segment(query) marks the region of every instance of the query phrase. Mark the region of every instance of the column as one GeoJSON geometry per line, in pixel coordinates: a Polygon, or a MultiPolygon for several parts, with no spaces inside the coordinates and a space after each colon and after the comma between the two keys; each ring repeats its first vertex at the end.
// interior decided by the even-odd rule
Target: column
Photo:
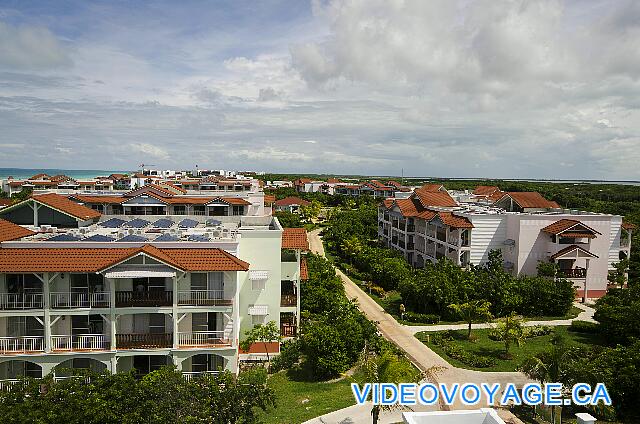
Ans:
{"type": "Polygon", "coordinates": [[[172,307],[173,331],[173,347],[175,350],[178,346],[178,327],[177,306],[178,292],[177,288],[178,282],[176,275],[172,276],[172,300],[173,298],[172,307]]]}
{"type": "Polygon", "coordinates": [[[44,273],[42,282],[43,284],[43,300],[44,320],[44,324],[45,352],[51,352],[51,337],[50,314],[50,304],[49,300],[50,296],[50,285],[49,287],[50,279],[50,273],[44,273]]]}
{"type": "Polygon", "coordinates": [[[298,269],[296,284],[297,285],[296,296],[297,296],[296,303],[297,301],[296,308],[296,331],[299,331],[300,327],[301,290],[301,277],[300,273],[301,257],[301,251],[296,249],[296,257],[298,269]]]}
{"type": "Polygon", "coordinates": [[[109,287],[110,305],[110,346],[111,350],[116,350],[116,327],[115,294],[116,293],[115,286],[115,279],[107,279],[109,287]]]}

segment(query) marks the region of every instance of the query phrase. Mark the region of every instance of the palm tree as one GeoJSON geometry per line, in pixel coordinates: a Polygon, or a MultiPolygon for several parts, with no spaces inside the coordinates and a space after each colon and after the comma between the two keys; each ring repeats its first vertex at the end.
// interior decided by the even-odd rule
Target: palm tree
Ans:
{"type": "Polygon", "coordinates": [[[498,325],[496,331],[499,336],[500,340],[502,340],[505,346],[504,357],[508,359],[510,358],[509,350],[512,344],[515,344],[520,347],[524,342],[525,338],[525,331],[521,319],[516,316],[514,312],[512,314],[505,317],[498,325]]]}
{"type": "Polygon", "coordinates": [[[482,323],[490,321],[493,317],[490,311],[491,303],[486,301],[477,300],[459,304],[450,304],[449,307],[452,311],[466,322],[468,323],[468,330],[467,339],[471,339],[472,322],[482,322],[482,323]]]}
{"type": "MultiPolygon", "coordinates": [[[[565,379],[565,371],[567,366],[573,358],[575,351],[567,346],[563,337],[555,334],[551,341],[551,348],[534,356],[529,358],[521,365],[520,370],[533,379],[539,381],[541,385],[547,382],[561,382],[565,379]]],[[[551,409],[552,415],[552,424],[555,424],[555,406],[552,405],[551,409]]]]}
{"type": "Polygon", "coordinates": [[[353,258],[359,254],[362,250],[362,244],[359,238],[353,236],[344,241],[341,246],[342,251],[349,257],[350,264],[354,263],[353,262],[353,258]]]}
{"type": "MultiPolygon", "coordinates": [[[[423,374],[417,370],[408,360],[389,351],[378,354],[372,352],[368,352],[365,346],[365,350],[358,364],[354,377],[359,384],[372,383],[391,383],[395,384],[406,383],[417,383],[423,379],[423,374]]],[[[404,407],[398,404],[390,405],[380,405],[376,404],[372,406],[371,415],[373,424],[377,424],[382,410],[390,410],[404,407]]]]}

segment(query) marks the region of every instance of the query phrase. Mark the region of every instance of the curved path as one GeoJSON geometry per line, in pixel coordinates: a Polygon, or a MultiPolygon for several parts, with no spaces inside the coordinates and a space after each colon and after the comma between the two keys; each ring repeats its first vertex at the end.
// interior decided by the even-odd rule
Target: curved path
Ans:
{"type": "MultiPolygon", "coordinates": [[[[519,387],[530,381],[524,374],[517,372],[486,372],[469,370],[454,367],[424,344],[415,338],[411,328],[400,324],[340,270],[336,268],[337,275],[343,280],[347,296],[357,301],[360,308],[367,318],[375,322],[380,332],[388,339],[404,350],[409,359],[423,372],[431,373],[434,366],[440,370],[429,378],[433,382],[449,384],[456,383],[499,383],[503,386],[508,383],[514,383],[519,387]]],[[[311,251],[324,256],[324,249],[320,235],[320,230],[314,230],[308,234],[311,251]]],[[[466,406],[455,404],[454,409],[464,409],[466,406]]]]}
{"type": "MultiPolygon", "coordinates": [[[[589,321],[594,323],[597,322],[593,318],[595,311],[592,307],[579,303],[574,303],[574,306],[582,310],[576,318],[557,320],[536,320],[526,321],[522,324],[525,326],[534,326],[538,325],[545,326],[568,326],[575,320],[589,321]]],[[[445,324],[423,325],[418,325],[414,326],[410,325],[401,325],[414,334],[420,332],[434,332],[448,330],[453,330],[468,329],[468,324],[445,324]]],[[[483,329],[495,327],[495,324],[489,323],[479,323],[477,324],[472,324],[472,329],[483,329]]]]}

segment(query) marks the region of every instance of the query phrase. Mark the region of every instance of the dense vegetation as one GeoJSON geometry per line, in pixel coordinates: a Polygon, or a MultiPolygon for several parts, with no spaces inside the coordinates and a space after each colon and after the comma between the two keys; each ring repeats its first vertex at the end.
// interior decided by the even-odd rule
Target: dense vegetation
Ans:
{"type": "Polygon", "coordinates": [[[172,367],[166,367],[136,379],[133,373],[87,373],[55,383],[50,375],[41,380],[27,379],[13,386],[11,391],[0,391],[0,416],[5,424],[40,423],[90,424],[123,423],[257,423],[256,409],[264,409],[275,404],[274,390],[266,386],[266,372],[262,368],[242,373],[237,378],[227,371],[218,375],[207,374],[188,381],[172,367]]]}
{"type": "Polygon", "coordinates": [[[423,269],[413,269],[398,252],[377,245],[375,240],[377,225],[377,212],[374,206],[364,205],[358,209],[334,212],[324,235],[328,248],[345,262],[344,267],[358,279],[372,281],[386,291],[399,290],[403,303],[410,312],[439,315],[444,321],[461,319],[449,305],[478,300],[489,301],[492,315],[499,317],[515,313],[527,316],[564,316],[569,310],[575,296],[572,284],[566,280],[554,281],[550,278],[531,276],[512,276],[504,270],[500,253],[492,252],[488,263],[481,267],[473,267],[469,272],[444,259],[435,264],[428,263],[423,269]]]}
{"type": "Polygon", "coordinates": [[[353,367],[358,361],[365,347],[378,350],[390,348],[377,333],[377,328],[357,308],[355,304],[346,297],[341,280],[336,276],[334,268],[322,257],[315,255],[308,255],[307,260],[309,271],[309,280],[303,282],[301,289],[303,294],[301,307],[302,313],[301,333],[298,338],[283,345],[281,356],[274,361],[274,368],[288,368],[300,366],[314,379],[326,379],[338,376],[353,367]]]}

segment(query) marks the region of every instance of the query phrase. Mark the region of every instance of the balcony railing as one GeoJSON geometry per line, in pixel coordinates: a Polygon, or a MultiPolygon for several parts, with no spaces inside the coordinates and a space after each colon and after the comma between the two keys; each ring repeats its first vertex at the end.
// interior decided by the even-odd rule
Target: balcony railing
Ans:
{"type": "Polygon", "coordinates": [[[22,336],[20,337],[0,337],[0,353],[32,353],[44,351],[44,337],[40,336],[22,336]]]}
{"type": "Polygon", "coordinates": [[[178,343],[179,347],[207,347],[230,346],[230,340],[225,335],[225,331],[197,331],[193,332],[182,332],[178,333],[178,343]]]}
{"type": "Polygon", "coordinates": [[[281,324],[280,328],[280,332],[282,337],[295,337],[297,333],[297,326],[292,324],[281,324]]]}
{"type": "Polygon", "coordinates": [[[201,377],[204,375],[217,375],[221,372],[219,371],[194,371],[190,372],[182,372],[183,378],[184,378],[188,381],[192,380],[192,379],[201,377]]]}
{"type": "Polygon", "coordinates": [[[149,291],[116,291],[115,307],[148,307],[171,306],[173,301],[172,298],[172,291],[154,290],[149,291]]]}
{"type": "Polygon", "coordinates": [[[15,310],[38,309],[43,309],[43,293],[0,293],[0,310],[15,310]]]}
{"type": "Polygon", "coordinates": [[[407,226],[407,230],[405,231],[410,232],[415,232],[415,225],[408,224],[407,226]]]}
{"type": "Polygon", "coordinates": [[[630,240],[628,239],[621,239],[620,242],[620,247],[629,247],[630,245],[630,240]]]}
{"type": "Polygon", "coordinates": [[[224,299],[224,290],[187,290],[178,292],[178,305],[191,306],[232,306],[232,299],[224,299]]]}
{"type": "Polygon", "coordinates": [[[587,270],[583,268],[572,268],[574,269],[560,270],[558,272],[558,276],[566,278],[586,278],[587,270]]]}
{"type": "Polygon", "coordinates": [[[110,343],[107,337],[102,334],[84,334],[80,335],[57,335],[51,336],[51,349],[54,351],[93,351],[110,350],[110,343]]]}
{"type": "Polygon", "coordinates": [[[150,334],[146,333],[139,333],[137,334],[116,334],[116,347],[119,349],[143,349],[166,348],[170,348],[173,344],[171,333],[150,334]]]}
{"type": "Polygon", "coordinates": [[[296,294],[281,294],[281,306],[285,307],[296,306],[297,306],[297,298],[296,294]]]}
{"type": "Polygon", "coordinates": [[[88,308],[108,308],[110,305],[110,292],[97,292],[93,293],[85,292],[52,292],[50,295],[50,300],[51,308],[56,309],[88,308]]]}

